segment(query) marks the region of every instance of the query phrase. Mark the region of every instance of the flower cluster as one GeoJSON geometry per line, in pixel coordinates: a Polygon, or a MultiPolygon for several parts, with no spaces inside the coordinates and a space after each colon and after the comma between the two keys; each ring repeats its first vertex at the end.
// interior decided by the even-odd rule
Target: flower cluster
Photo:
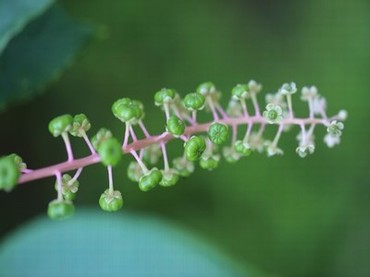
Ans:
{"type": "Polygon", "coordinates": [[[86,115],[80,114],[73,116],[68,114],[59,116],[50,121],[49,130],[53,137],[62,137],[67,153],[67,161],[40,169],[30,170],[19,155],[13,154],[0,158],[0,190],[11,191],[17,184],[51,176],[56,177],[55,188],[58,196],[49,203],[47,214],[53,219],[63,219],[72,215],[74,211],[73,201],[77,195],[80,184],[78,179],[84,168],[88,165],[100,162],[107,168],[108,184],[100,196],[98,202],[102,210],[109,212],[118,211],[124,203],[121,191],[115,189],[113,178],[113,170],[126,154],[134,159],[128,164],[127,175],[129,180],[136,183],[140,190],[146,192],[158,186],[166,188],[176,185],[181,178],[187,177],[193,173],[197,162],[202,169],[212,170],[218,167],[222,155],[227,162],[235,162],[256,152],[265,153],[269,156],[281,155],[283,152],[278,145],[283,132],[296,125],[300,130],[297,136],[298,144],[296,152],[302,159],[315,151],[314,129],[320,125],[326,127],[327,133],[323,140],[329,148],[339,144],[344,126],[342,122],[348,116],[344,110],[329,118],[326,113],[326,100],[318,92],[317,87],[302,87],[300,99],[308,103],[309,115],[305,118],[299,118],[294,116],[292,96],[299,90],[294,82],[283,84],[275,94],[267,94],[265,108],[261,111],[257,96],[262,89],[262,85],[252,80],[247,83],[236,85],[231,91],[230,100],[225,111],[220,103],[221,93],[212,82],[203,83],[193,92],[186,94],[182,99],[175,89],[163,88],[154,94],[154,104],[164,112],[165,131],[158,135],[150,135],[144,123],[145,112],[143,103],[135,99],[121,98],[112,104],[112,113],[123,125],[124,136],[121,141],[115,137],[109,129],[102,128],[90,138],[87,134],[91,125],[86,115]],[[79,159],[75,159],[69,137],[71,135],[83,139],[90,151],[90,155],[79,159]],[[174,139],[183,141],[183,155],[170,160],[167,151],[167,144],[174,139]],[[277,130],[275,136],[270,139],[264,138],[264,131],[268,125],[276,125],[277,130]],[[211,114],[211,120],[207,122],[199,122],[197,114],[203,110],[211,114]],[[245,126],[245,134],[239,137],[238,130],[240,125],[245,126]],[[76,170],[72,176],[67,173],[76,170]]]}

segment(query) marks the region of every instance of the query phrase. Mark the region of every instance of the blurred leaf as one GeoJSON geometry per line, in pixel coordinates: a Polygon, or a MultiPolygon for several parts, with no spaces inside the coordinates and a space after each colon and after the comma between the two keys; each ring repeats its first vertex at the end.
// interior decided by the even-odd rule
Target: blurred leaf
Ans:
{"type": "Polygon", "coordinates": [[[4,108],[6,104],[15,100],[28,98],[41,89],[49,82],[59,77],[63,69],[71,62],[77,51],[90,34],[92,30],[88,27],[74,22],[59,6],[54,6],[43,15],[33,22],[28,25],[23,31],[10,42],[0,58],[0,110],[4,108]]]}
{"type": "Polygon", "coordinates": [[[2,0],[0,3],[0,55],[4,49],[13,36],[20,32],[27,24],[31,20],[43,13],[55,0],[2,0]]]}
{"type": "Polygon", "coordinates": [[[0,276],[53,276],[56,271],[59,276],[263,276],[253,270],[246,269],[235,263],[214,248],[195,238],[189,233],[174,227],[154,217],[144,217],[138,214],[121,213],[111,214],[94,211],[79,211],[71,220],[60,222],[53,222],[45,216],[21,228],[7,239],[0,248],[0,276]]]}

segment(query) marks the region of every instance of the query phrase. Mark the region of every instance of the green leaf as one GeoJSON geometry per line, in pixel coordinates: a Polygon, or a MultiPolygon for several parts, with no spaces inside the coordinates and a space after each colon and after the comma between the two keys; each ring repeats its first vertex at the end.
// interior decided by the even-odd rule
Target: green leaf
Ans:
{"type": "Polygon", "coordinates": [[[27,24],[31,20],[43,13],[55,0],[1,0],[0,5],[0,55],[10,40],[14,36],[22,30],[27,24]]]}
{"type": "Polygon", "coordinates": [[[56,271],[61,276],[263,276],[247,265],[241,266],[214,248],[192,234],[167,223],[160,219],[153,217],[144,217],[139,214],[131,214],[127,212],[117,213],[113,215],[95,211],[82,210],[77,211],[76,216],[69,220],[61,222],[53,222],[48,219],[42,218],[20,228],[3,242],[0,247],[0,276],[54,276],[56,271]]]}
{"type": "Polygon", "coordinates": [[[5,105],[16,100],[29,98],[39,91],[52,80],[56,79],[60,76],[63,69],[70,64],[77,51],[91,33],[91,28],[77,23],[73,20],[58,6],[53,6],[44,14],[28,25],[20,34],[10,41],[0,58],[0,111],[5,108],[5,105]]]}

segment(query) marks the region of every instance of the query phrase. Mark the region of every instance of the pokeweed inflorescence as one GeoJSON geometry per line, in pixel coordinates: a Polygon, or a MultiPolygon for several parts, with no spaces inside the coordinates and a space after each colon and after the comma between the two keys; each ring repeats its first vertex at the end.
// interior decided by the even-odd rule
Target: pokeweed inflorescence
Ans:
{"type": "Polygon", "coordinates": [[[122,143],[109,130],[102,127],[91,139],[86,135],[91,125],[85,114],[59,116],[50,121],[49,130],[52,135],[63,139],[67,154],[67,161],[40,169],[30,170],[19,155],[13,154],[0,158],[0,189],[10,191],[18,184],[51,176],[56,176],[55,188],[57,192],[57,198],[49,203],[47,213],[51,219],[63,219],[72,215],[74,211],[73,201],[79,188],[78,178],[86,166],[101,162],[108,170],[108,187],[99,197],[99,205],[106,212],[118,211],[123,205],[122,193],[114,188],[113,179],[113,169],[122,159],[123,154],[130,154],[134,159],[128,166],[127,173],[129,180],[138,183],[139,190],[148,191],[158,186],[170,187],[176,184],[180,177],[188,177],[194,170],[197,160],[202,169],[213,170],[218,166],[220,159],[220,146],[231,140],[231,145],[223,146],[222,153],[226,161],[234,162],[255,152],[264,152],[269,156],[280,155],[284,152],[277,146],[283,132],[289,130],[292,125],[299,126],[297,154],[303,158],[315,151],[314,130],[317,125],[323,125],[328,130],[323,140],[329,148],[339,144],[344,126],[342,122],[348,116],[344,110],[329,118],[326,113],[326,99],[319,95],[316,87],[303,87],[301,91],[301,100],[308,102],[309,114],[306,118],[295,118],[291,96],[297,92],[296,83],[286,83],[274,94],[267,94],[265,110],[261,112],[257,97],[263,86],[252,80],[247,84],[238,84],[231,90],[231,97],[227,109],[223,109],[219,102],[221,94],[211,82],[202,83],[194,93],[189,93],[182,99],[174,89],[163,88],[154,95],[154,103],[164,111],[166,127],[165,131],[158,135],[150,135],[144,124],[144,106],[142,102],[127,98],[120,99],[113,103],[112,108],[113,115],[123,123],[125,131],[122,143]],[[77,159],[73,155],[69,135],[83,138],[91,152],[89,156],[77,159]],[[184,143],[183,155],[174,159],[170,165],[166,149],[167,143],[173,139],[181,139],[184,143]],[[263,136],[266,125],[277,125],[276,137],[269,141],[263,136]],[[209,122],[201,123],[197,121],[197,113],[204,109],[211,113],[213,119],[209,122]],[[246,125],[245,135],[239,138],[238,125],[246,125]],[[159,170],[156,166],[162,155],[164,168],[159,170]],[[144,138],[137,138],[137,129],[141,130],[144,138]],[[253,114],[249,111],[247,101],[251,102],[249,107],[253,107],[253,114]],[[65,173],[76,170],[73,176],[65,173]]]}

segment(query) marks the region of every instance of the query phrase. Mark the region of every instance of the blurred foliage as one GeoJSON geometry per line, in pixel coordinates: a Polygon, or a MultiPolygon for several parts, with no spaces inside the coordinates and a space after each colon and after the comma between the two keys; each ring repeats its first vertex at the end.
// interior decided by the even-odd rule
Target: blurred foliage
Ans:
{"type": "MultiPolygon", "coordinates": [[[[34,169],[66,158],[61,140],[51,138],[46,128],[50,118],[61,113],[87,113],[93,125],[91,135],[103,126],[111,128],[116,136],[123,137],[123,126],[111,115],[110,106],[115,99],[124,96],[140,99],[146,104],[146,121],[151,132],[158,133],[164,128],[163,114],[153,105],[153,93],[164,86],[177,88],[182,94],[192,91],[202,81],[213,81],[224,93],[223,103],[227,104],[230,87],[253,78],[265,84],[263,93],[275,91],[283,82],[294,80],[299,86],[315,84],[328,100],[330,115],[345,107],[349,113],[341,145],[330,150],[321,142],[325,129],[318,130],[316,154],[301,160],[295,153],[296,143],[294,130],[283,136],[280,147],[286,151],[284,156],[269,159],[257,154],[235,164],[222,163],[219,169],[211,173],[198,169],[194,175],[170,189],[157,189],[149,193],[142,193],[125,177],[128,158],[115,171],[116,186],[124,193],[126,209],[156,214],[192,230],[242,262],[247,262],[266,272],[283,276],[370,276],[369,252],[370,212],[369,129],[365,126],[370,118],[368,106],[369,99],[370,45],[370,4],[367,0],[349,1],[342,0],[320,1],[223,1],[219,0],[157,1],[130,0],[126,1],[79,1],[65,0],[64,5],[74,17],[100,25],[97,39],[86,50],[75,65],[58,82],[48,88],[49,93],[0,115],[0,123],[4,132],[1,138],[0,153],[18,152],[34,169]]],[[[55,196],[52,179],[23,185],[12,193],[0,195],[1,232],[5,233],[36,214],[45,212],[48,201],[55,196]]],[[[93,205],[98,210],[98,197],[108,184],[104,167],[97,166],[92,170],[87,168],[80,179],[81,190],[75,205],[93,205]]],[[[73,139],[76,154],[81,155],[89,153],[83,142],[73,139]]],[[[179,154],[180,141],[170,144],[170,158],[179,154]]],[[[304,105],[295,102],[302,116],[308,111],[304,105]]]]}
{"type": "Polygon", "coordinates": [[[31,20],[39,15],[45,11],[54,1],[52,0],[2,0],[0,3],[0,55],[10,40],[26,26],[29,22],[31,20]]]}
{"type": "Polygon", "coordinates": [[[58,6],[54,6],[50,8],[36,19],[30,22],[33,17],[49,6],[51,1],[46,1],[24,3],[22,1],[14,2],[9,0],[1,2],[0,13],[6,14],[5,19],[0,20],[0,52],[2,47],[6,47],[4,41],[24,27],[24,29],[7,44],[7,46],[0,56],[0,110],[4,109],[7,104],[16,100],[27,99],[44,89],[45,85],[60,77],[61,73],[66,66],[70,64],[77,51],[82,45],[91,33],[91,28],[77,23],[73,20],[58,6]]]}
{"type": "Polygon", "coordinates": [[[102,211],[92,211],[81,209],[71,220],[60,222],[51,221],[47,218],[41,218],[24,227],[11,235],[0,250],[0,276],[32,276],[54,276],[56,272],[60,276],[202,276],[263,276],[252,269],[245,270],[203,242],[196,239],[190,233],[153,218],[139,214],[131,214],[127,212],[115,214],[107,214],[102,211]]]}

